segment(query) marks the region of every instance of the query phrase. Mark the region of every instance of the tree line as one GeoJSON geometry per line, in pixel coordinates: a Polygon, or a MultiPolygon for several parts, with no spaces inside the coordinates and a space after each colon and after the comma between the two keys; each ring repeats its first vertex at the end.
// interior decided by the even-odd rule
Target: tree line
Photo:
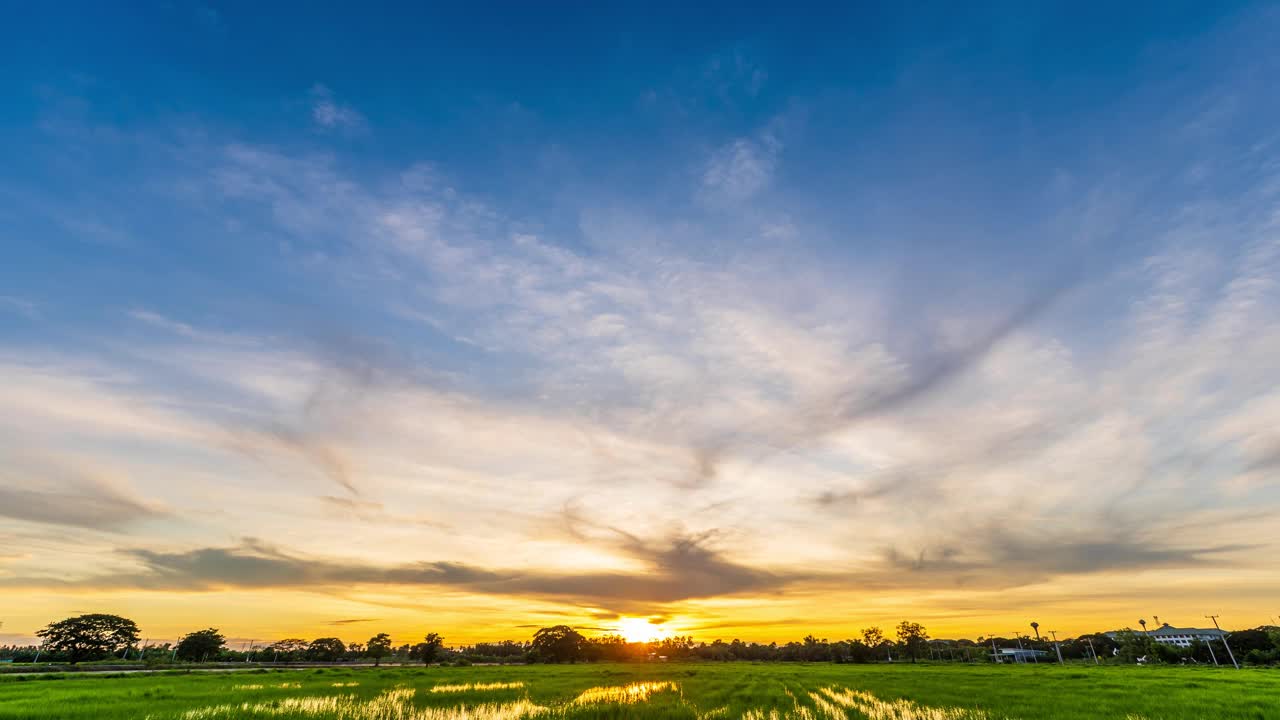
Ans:
{"type": "MultiPolygon", "coordinates": [[[[420,641],[395,645],[388,633],[377,633],[364,642],[346,642],[338,637],[288,638],[259,646],[232,648],[217,627],[191,631],[174,643],[140,644],[140,630],[134,621],[113,614],[86,614],[54,622],[36,633],[42,642],[37,646],[0,646],[0,659],[24,662],[142,661],[148,664],[222,662],[296,663],[372,662],[469,664],[474,663],[701,661],[812,662],[857,663],[892,662],[990,662],[996,649],[1011,648],[1045,651],[1048,663],[1055,660],[1059,650],[1064,660],[1110,662],[1208,663],[1214,658],[1209,647],[1197,641],[1185,648],[1159,643],[1145,633],[1125,629],[1112,637],[1102,632],[1059,641],[1021,636],[950,640],[932,639],[923,624],[903,620],[888,633],[878,627],[864,628],[856,637],[834,641],[809,635],[802,640],[779,644],[721,640],[696,642],[689,636],[675,636],[649,642],[631,642],[618,635],[588,637],[565,624],[539,629],[529,641],[484,642],[449,648],[440,633],[427,633],[420,641]]],[[[1231,633],[1232,648],[1245,663],[1259,665],[1280,663],[1280,627],[1265,626],[1231,633]]]]}

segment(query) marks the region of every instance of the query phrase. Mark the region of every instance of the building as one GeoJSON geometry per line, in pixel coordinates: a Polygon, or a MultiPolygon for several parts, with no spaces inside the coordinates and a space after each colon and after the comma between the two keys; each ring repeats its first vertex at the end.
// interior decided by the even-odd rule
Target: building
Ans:
{"type": "Polygon", "coordinates": [[[1040,657],[1048,657],[1048,652],[1041,650],[1024,650],[1018,647],[1002,647],[996,656],[996,662],[1039,662],[1040,657]]]}
{"type": "MultiPolygon", "coordinates": [[[[1188,647],[1196,640],[1206,643],[1217,641],[1221,642],[1226,637],[1226,633],[1216,628],[1201,629],[1197,628],[1179,628],[1165,623],[1156,629],[1145,632],[1154,641],[1183,648],[1188,647]]],[[[1114,640],[1118,638],[1119,631],[1106,633],[1108,637],[1114,640]]],[[[1133,631],[1141,634],[1143,630],[1133,631]]]]}

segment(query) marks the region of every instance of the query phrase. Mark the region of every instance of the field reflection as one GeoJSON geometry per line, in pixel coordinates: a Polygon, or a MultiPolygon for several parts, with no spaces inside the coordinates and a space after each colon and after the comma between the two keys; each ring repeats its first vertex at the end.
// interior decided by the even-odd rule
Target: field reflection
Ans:
{"type": "Polygon", "coordinates": [[[834,719],[844,720],[848,716],[844,709],[850,709],[871,720],[990,720],[990,716],[983,710],[952,707],[927,707],[908,700],[881,700],[869,692],[846,689],[823,688],[819,693],[810,694],[816,705],[823,714],[834,719]]]}
{"type": "Polygon", "coordinates": [[[512,682],[471,683],[457,684],[443,684],[434,686],[430,688],[430,692],[435,693],[457,693],[479,691],[489,691],[511,689],[516,689],[524,687],[524,683],[519,681],[512,682]]]}
{"type": "Polygon", "coordinates": [[[673,692],[678,690],[675,683],[667,681],[659,682],[637,682],[622,686],[606,686],[594,687],[584,691],[572,701],[571,705],[612,704],[630,704],[646,702],[652,694],[669,691],[673,692]]]}
{"type": "Polygon", "coordinates": [[[385,691],[372,699],[362,699],[353,695],[301,696],[253,703],[223,704],[187,711],[180,716],[185,720],[216,720],[257,716],[286,716],[330,719],[335,720],[516,720],[544,713],[548,709],[524,699],[508,703],[489,703],[470,706],[440,707],[416,707],[413,702],[417,689],[401,687],[385,691]]]}
{"type": "MultiPolygon", "coordinates": [[[[589,688],[563,704],[541,705],[524,698],[512,702],[465,704],[443,707],[415,705],[418,689],[401,685],[370,698],[349,694],[296,696],[254,702],[226,703],[187,711],[178,716],[183,720],[218,720],[251,717],[280,716],[340,720],[567,720],[599,706],[631,706],[649,703],[657,694],[673,693],[677,711],[702,720],[728,720],[735,714],[742,720],[848,720],[853,717],[875,720],[996,720],[981,709],[924,706],[909,700],[882,700],[868,691],[831,687],[797,695],[783,689],[794,705],[792,709],[748,708],[732,714],[723,706],[702,714],[683,699],[680,686],[671,681],[652,681],[589,688]]],[[[486,683],[440,684],[427,689],[427,694],[461,693],[525,688],[523,682],[492,682],[486,683]]],[[[623,717],[637,710],[610,711],[610,717],[623,717]]],[[[263,689],[264,685],[238,685],[235,689],[263,689]]],[[[359,684],[338,682],[333,687],[352,687],[359,684]]],[[[297,683],[281,683],[278,688],[298,687],[297,683]]],[[[669,704],[662,709],[665,714],[673,709],[669,704]]]]}

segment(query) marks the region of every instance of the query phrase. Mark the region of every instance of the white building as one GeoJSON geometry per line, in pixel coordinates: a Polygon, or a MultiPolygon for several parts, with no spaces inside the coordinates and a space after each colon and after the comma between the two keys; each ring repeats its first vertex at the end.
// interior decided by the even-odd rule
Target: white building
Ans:
{"type": "MultiPolygon", "coordinates": [[[[1159,628],[1145,632],[1154,641],[1179,647],[1188,647],[1196,640],[1206,643],[1217,641],[1222,641],[1226,633],[1216,628],[1201,629],[1197,628],[1178,628],[1165,623],[1159,628]]],[[[1119,632],[1110,632],[1106,635],[1114,640],[1118,637],[1119,632]]],[[[1144,631],[1136,630],[1140,634],[1144,631]]]]}
{"type": "Polygon", "coordinates": [[[1048,651],[1030,649],[1012,648],[1001,648],[993,659],[998,663],[1005,663],[1009,662],[1018,663],[1027,663],[1038,662],[1040,658],[1048,658],[1048,651]]]}

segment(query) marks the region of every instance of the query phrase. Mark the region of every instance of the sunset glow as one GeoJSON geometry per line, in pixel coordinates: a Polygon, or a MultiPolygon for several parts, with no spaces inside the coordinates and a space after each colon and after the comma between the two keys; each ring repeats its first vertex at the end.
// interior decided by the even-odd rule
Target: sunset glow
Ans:
{"type": "Polygon", "coordinates": [[[671,633],[665,630],[659,625],[652,623],[649,619],[639,618],[623,618],[617,622],[617,633],[630,642],[650,642],[669,637],[671,633]]]}

